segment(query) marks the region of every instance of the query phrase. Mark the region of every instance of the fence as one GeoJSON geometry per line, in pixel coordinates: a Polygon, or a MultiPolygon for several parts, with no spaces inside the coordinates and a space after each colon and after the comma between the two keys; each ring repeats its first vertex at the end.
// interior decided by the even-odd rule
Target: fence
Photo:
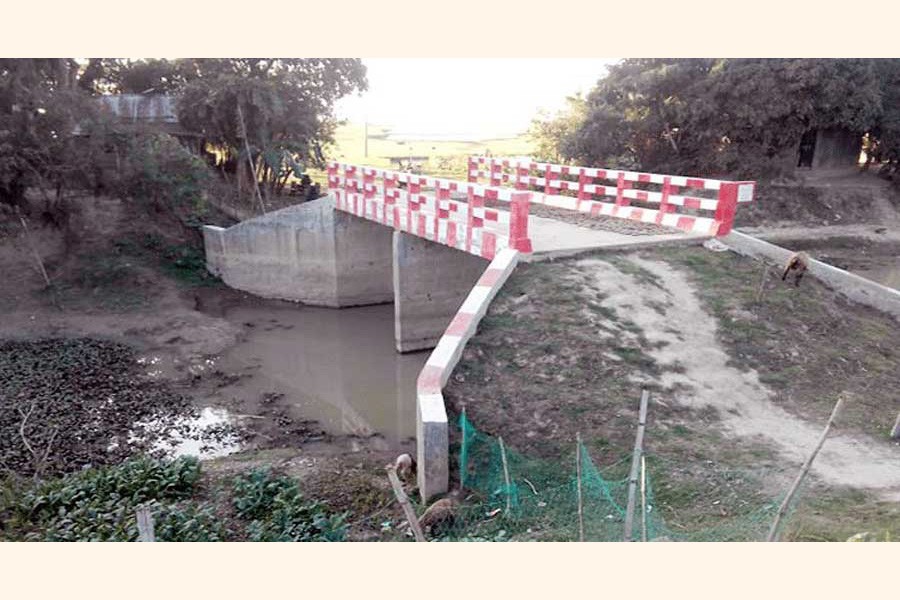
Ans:
{"type": "Polygon", "coordinates": [[[337,209],[395,228],[411,234],[492,260],[501,249],[510,248],[523,252],[532,252],[532,247],[528,232],[528,209],[531,193],[369,167],[332,162],[328,167],[329,190],[335,195],[337,209]],[[510,202],[510,211],[485,208],[485,200],[494,198],[510,202]],[[452,192],[465,193],[468,201],[458,201],[450,198],[452,192]]]}
{"type": "Polygon", "coordinates": [[[678,228],[695,234],[723,236],[731,231],[737,204],[752,201],[756,182],[708,179],[536,162],[528,158],[469,157],[468,180],[473,184],[485,179],[491,187],[511,186],[520,191],[531,189],[536,192],[532,198],[535,203],[597,215],[624,218],[678,228]]]}

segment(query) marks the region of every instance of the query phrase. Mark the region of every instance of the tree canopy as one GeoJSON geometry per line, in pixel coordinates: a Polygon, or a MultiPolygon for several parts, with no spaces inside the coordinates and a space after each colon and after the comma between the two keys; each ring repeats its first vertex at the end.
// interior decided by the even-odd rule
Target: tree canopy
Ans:
{"type": "Polygon", "coordinates": [[[580,163],[638,168],[647,170],[758,177],[777,174],[792,163],[801,136],[812,129],[838,127],[872,137],[878,160],[897,162],[900,118],[899,60],[867,59],[627,59],[613,65],[581,104],[572,105],[564,114],[535,123],[532,132],[545,149],[550,147],[565,159],[580,163]]]}
{"type": "Polygon", "coordinates": [[[207,142],[236,169],[238,190],[250,191],[256,178],[268,194],[284,184],[291,174],[299,175],[307,165],[322,163],[322,147],[331,141],[335,124],[333,109],[335,101],[346,94],[366,89],[365,68],[359,59],[291,59],[269,58],[209,59],[150,59],[130,60],[109,58],[65,59],[0,59],[0,203],[21,204],[27,186],[52,187],[96,171],[85,145],[97,142],[100,135],[74,146],[76,132],[97,131],[104,121],[89,97],[104,94],[129,93],[167,93],[176,96],[180,125],[198,136],[201,149],[207,142]]]}

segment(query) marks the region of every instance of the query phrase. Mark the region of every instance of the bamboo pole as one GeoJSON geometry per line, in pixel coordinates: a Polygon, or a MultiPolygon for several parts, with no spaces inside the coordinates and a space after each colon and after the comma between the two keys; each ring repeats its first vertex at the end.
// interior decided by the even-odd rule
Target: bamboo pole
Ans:
{"type": "Polygon", "coordinates": [[[502,436],[498,437],[504,474],[506,489],[506,514],[508,515],[511,510],[511,490],[512,490],[505,447],[502,436]]]}
{"type": "Polygon", "coordinates": [[[645,388],[642,392],[640,404],[638,426],[632,460],[632,464],[629,479],[628,497],[624,529],[624,541],[632,541],[633,520],[636,501],[636,491],[640,466],[640,459],[642,455],[642,447],[646,421],[647,409],[649,398],[649,393],[645,388]]]}
{"type": "Polygon", "coordinates": [[[780,523],[800,485],[807,475],[814,460],[824,444],[831,427],[843,403],[843,397],[839,397],[816,445],[809,456],[806,460],[788,492],[779,509],[773,522],[767,538],[767,542],[778,541],[778,528],[780,523]]]}
{"type": "Polygon", "coordinates": [[[584,529],[583,506],[582,477],[582,470],[581,439],[580,432],[576,434],[576,465],[577,487],[578,516],[579,524],[579,541],[584,543],[584,529]]]}
{"type": "Polygon", "coordinates": [[[386,469],[394,494],[403,511],[417,542],[425,542],[426,540],[422,531],[417,517],[404,491],[397,475],[395,466],[389,464],[386,469]]]}
{"type": "Polygon", "coordinates": [[[647,541],[647,516],[646,493],[646,471],[645,458],[642,454],[641,459],[641,496],[642,518],[642,534],[641,538],[643,543],[647,541]]]}
{"type": "Polygon", "coordinates": [[[260,192],[257,172],[251,156],[251,153],[248,139],[246,126],[243,115],[241,104],[238,102],[237,107],[243,135],[245,148],[247,155],[247,159],[250,173],[252,174],[256,193],[262,213],[266,214],[265,206],[260,192]]]}

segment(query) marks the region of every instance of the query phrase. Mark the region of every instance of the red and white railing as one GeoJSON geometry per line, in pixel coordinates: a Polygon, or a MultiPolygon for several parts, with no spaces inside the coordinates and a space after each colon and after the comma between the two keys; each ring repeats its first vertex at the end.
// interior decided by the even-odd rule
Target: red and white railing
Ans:
{"type": "Polygon", "coordinates": [[[528,206],[531,193],[480,185],[376,168],[332,162],[328,166],[329,190],[334,194],[337,209],[491,260],[501,249],[510,248],[523,252],[532,252],[532,246],[528,234],[528,206]],[[485,199],[507,200],[511,206],[509,211],[484,207],[485,199]],[[466,193],[468,201],[464,202],[451,199],[451,192],[466,193]]]}
{"type": "Polygon", "coordinates": [[[729,181],[645,173],[610,169],[562,165],[537,162],[528,158],[470,157],[468,164],[468,179],[471,184],[484,180],[491,187],[508,186],[520,190],[533,190],[532,202],[591,214],[624,218],[673,227],[703,235],[725,235],[731,231],[737,204],[752,201],[755,189],[754,181],[729,181]]]}

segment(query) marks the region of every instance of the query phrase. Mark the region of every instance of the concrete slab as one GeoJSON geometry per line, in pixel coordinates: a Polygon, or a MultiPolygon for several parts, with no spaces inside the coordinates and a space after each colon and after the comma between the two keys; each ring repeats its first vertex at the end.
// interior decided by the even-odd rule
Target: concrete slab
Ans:
{"type": "Polygon", "coordinates": [[[540,260],[573,254],[596,249],[624,249],[676,244],[698,245],[710,237],[701,235],[682,232],[648,235],[628,235],[611,231],[592,229],[552,219],[531,215],[529,219],[529,233],[533,246],[533,253],[531,257],[523,257],[523,260],[540,260]]]}

